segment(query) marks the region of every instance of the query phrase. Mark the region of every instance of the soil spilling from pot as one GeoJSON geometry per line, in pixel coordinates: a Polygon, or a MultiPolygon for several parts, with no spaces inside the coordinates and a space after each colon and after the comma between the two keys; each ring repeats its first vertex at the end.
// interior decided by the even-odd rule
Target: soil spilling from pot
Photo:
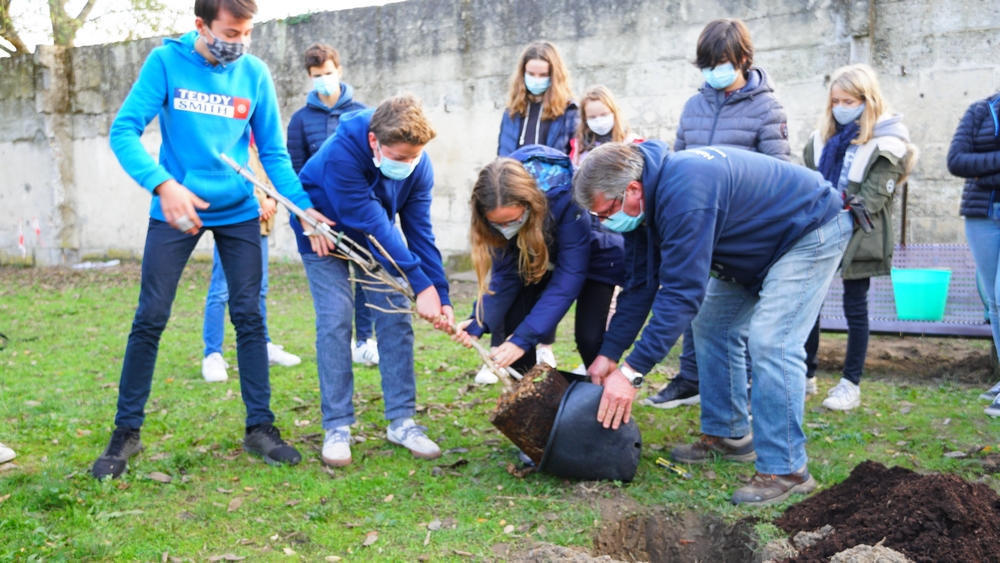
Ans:
{"type": "Polygon", "coordinates": [[[710,561],[714,563],[741,563],[754,560],[752,526],[743,521],[728,525],[718,516],[697,514],[691,511],[673,515],[662,510],[648,513],[628,516],[608,524],[594,537],[593,556],[607,555],[621,561],[647,561],[651,563],[693,563],[710,561]]]}
{"type": "Polygon", "coordinates": [[[504,393],[498,398],[496,407],[490,416],[490,422],[537,464],[540,463],[557,415],[560,403],[569,385],[569,381],[556,370],[545,364],[538,364],[533,368],[519,381],[515,382],[513,390],[504,393]]]}
{"type": "Polygon", "coordinates": [[[817,543],[803,550],[787,563],[825,563],[835,554],[860,544],[875,545],[884,539],[884,545],[902,553],[917,563],[983,563],[1000,561],[1000,496],[987,485],[968,482],[955,475],[941,474],[921,475],[901,467],[889,468],[869,460],[855,467],[848,479],[789,508],[774,524],[792,535],[802,531],[812,531],[828,525],[833,527],[833,532],[817,543]]]}

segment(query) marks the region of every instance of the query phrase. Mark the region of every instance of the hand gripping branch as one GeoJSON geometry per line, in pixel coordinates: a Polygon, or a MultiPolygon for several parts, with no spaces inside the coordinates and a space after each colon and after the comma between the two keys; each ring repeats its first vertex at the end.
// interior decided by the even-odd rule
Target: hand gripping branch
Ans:
{"type": "MultiPolygon", "coordinates": [[[[308,224],[313,230],[312,236],[322,236],[333,243],[338,257],[351,261],[370,276],[375,278],[407,297],[411,302],[415,302],[416,298],[405,274],[391,256],[373,236],[367,235],[373,245],[396,270],[399,277],[394,276],[376,259],[369,250],[341,232],[333,230],[326,224],[309,215],[269,185],[259,181],[249,170],[240,165],[227,155],[221,153],[220,158],[238,173],[288,209],[293,214],[308,224]]],[[[492,360],[488,351],[479,342],[474,342],[473,347],[490,370],[502,381],[506,390],[512,387],[511,375],[520,380],[521,375],[511,368],[498,368],[492,360]]],[[[411,310],[386,310],[369,305],[371,307],[389,313],[411,313],[411,310]]],[[[458,330],[453,323],[450,328],[453,332],[458,330]]]]}

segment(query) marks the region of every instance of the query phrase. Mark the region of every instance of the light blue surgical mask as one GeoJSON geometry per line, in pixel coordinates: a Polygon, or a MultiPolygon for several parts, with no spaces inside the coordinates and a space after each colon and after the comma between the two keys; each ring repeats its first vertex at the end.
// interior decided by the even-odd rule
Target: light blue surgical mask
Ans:
{"type": "Polygon", "coordinates": [[[508,240],[514,238],[524,225],[529,215],[529,210],[526,208],[521,217],[517,220],[502,224],[490,222],[491,226],[498,231],[508,240]]]}
{"type": "Polygon", "coordinates": [[[321,95],[326,96],[330,96],[334,93],[340,91],[339,80],[339,75],[335,73],[333,74],[318,76],[313,78],[313,84],[316,91],[321,95]]]}
{"type": "Polygon", "coordinates": [[[382,153],[380,144],[377,142],[377,147],[380,157],[380,161],[373,157],[373,164],[380,170],[382,174],[391,179],[396,180],[403,180],[410,176],[417,166],[421,159],[422,153],[410,163],[399,162],[385,157],[382,153]]]}
{"type": "Polygon", "coordinates": [[[864,111],[865,103],[863,103],[854,108],[849,108],[841,106],[834,106],[832,109],[833,116],[838,123],[842,125],[846,125],[859,119],[864,111]]]}
{"type": "Polygon", "coordinates": [[[625,233],[635,230],[641,224],[644,219],[643,200],[640,198],[639,202],[640,206],[640,213],[636,216],[630,216],[621,209],[616,213],[601,221],[602,225],[609,230],[619,233],[625,233]]]}
{"type": "Polygon", "coordinates": [[[737,73],[732,63],[724,63],[712,68],[703,68],[702,72],[705,79],[711,87],[717,90],[724,89],[732,85],[737,80],[737,73]]]}
{"type": "Polygon", "coordinates": [[[550,87],[551,81],[550,77],[538,78],[525,73],[524,75],[525,87],[532,95],[540,95],[546,92],[549,87],[550,87]]]}

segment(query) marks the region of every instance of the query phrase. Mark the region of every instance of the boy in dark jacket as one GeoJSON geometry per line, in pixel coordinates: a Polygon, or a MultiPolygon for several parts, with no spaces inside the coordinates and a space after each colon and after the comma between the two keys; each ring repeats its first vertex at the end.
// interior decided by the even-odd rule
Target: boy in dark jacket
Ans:
{"type": "MultiPolygon", "coordinates": [[[[752,66],[754,50],[749,31],[741,20],[720,19],[709,23],[699,37],[696,63],[706,80],[700,91],[687,101],[680,117],[674,149],[678,151],[706,146],[730,146],[764,154],[786,161],[790,161],[790,148],[787,138],[787,118],[783,107],[773,93],[773,88],[766,71],[752,66]]],[[[684,333],[679,373],[661,393],[643,400],[642,404],[664,409],[699,403],[698,369],[692,331],[689,327],[684,333]]]]}
{"type": "MultiPolygon", "coordinates": [[[[1000,315],[997,310],[1000,297],[997,284],[1000,277],[1000,228],[996,222],[1000,214],[1000,199],[996,196],[1000,187],[1000,93],[984,99],[974,102],[964,114],[952,140],[947,159],[949,172],[966,180],[961,199],[960,214],[965,217],[966,236],[984,286],[994,343],[1000,350],[1000,315]]],[[[1000,416],[1000,382],[981,396],[992,402],[984,414],[994,417],[1000,416]]]]}
{"type": "MultiPolygon", "coordinates": [[[[306,105],[293,114],[288,127],[288,148],[294,170],[299,173],[311,156],[316,153],[325,140],[333,135],[339,125],[341,116],[348,112],[366,109],[365,105],[353,99],[353,86],[340,82],[343,72],[338,51],[329,46],[317,43],[309,47],[304,54],[304,65],[315,89],[308,94],[306,105]]],[[[372,337],[373,320],[360,285],[355,284],[355,316],[356,344],[352,346],[352,358],[355,363],[378,364],[377,346],[372,337]]],[[[309,252],[308,239],[293,221],[292,225],[295,232],[300,252],[309,252]]]]}
{"type": "Polygon", "coordinates": [[[702,440],[673,449],[673,459],[685,463],[701,463],[717,458],[746,462],[756,459],[757,476],[733,495],[734,504],[777,502],[791,494],[810,492],[817,485],[808,472],[802,423],[806,366],[804,345],[852,231],[852,221],[838,193],[819,174],[806,168],[741,150],[710,147],[671,154],[664,142],[648,141],[639,145],[611,143],[597,147],[583,163],[574,180],[574,196],[581,205],[603,219],[605,227],[625,233],[626,281],[601,350],[588,373],[604,390],[597,418],[612,429],[629,420],[632,401],[646,373],[665,356],[687,326],[693,325],[704,392],[701,415],[702,440]],[[753,434],[748,416],[743,342],[748,342],[753,362],[753,434]],[[624,362],[618,362],[634,341],[634,349],[624,362]]]}
{"type": "MultiPolygon", "coordinates": [[[[251,36],[256,5],[253,0],[195,0],[196,30],[177,39],[169,38],[151,52],[111,128],[110,144],[124,170],[153,196],[143,259],[139,302],[124,356],[114,433],[107,448],[94,464],[91,472],[97,478],[121,476],[130,457],[142,449],[140,431],[154,371],[160,337],[168,321],[177,285],[189,256],[206,230],[212,230],[228,283],[231,320],[236,327],[240,385],[247,414],[243,448],[270,463],[298,464],[301,454],[282,440],[269,407],[270,393],[265,331],[259,302],[262,272],[259,204],[250,185],[218,157],[223,152],[242,164],[248,162],[249,132],[254,131],[263,168],[278,191],[319,220],[329,221],[314,208],[292,169],[285,146],[273,81],[265,63],[245,51],[251,36]],[[141,142],[141,136],[152,119],[158,118],[162,139],[158,161],[153,159],[141,142]]],[[[317,251],[328,248],[318,236],[312,242],[317,251]]]]}
{"type": "MultiPolygon", "coordinates": [[[[391,273],[401,269],[416,296],[416,312],[441,330],[454,324],[454,316],[448,297],[449,287],[430,223],[430,209],[434,178],[431,162],[423,148],[436,134],[417,101],[412,95],[387,99],[376,109],[367,109],[343,115],[337,134],[327,139],[299,175],[304,187],[317,206],[335,221],[338,229],[361,245],[369,247],[391,273]],[[389,260],[367,239],[371,234],[393,259],[389,260]],[[397,214],[400,219],[401,233],[394,223],[397,214]]],[[[353,403],[353,376],[349,346],[353,303],[347,260],[321,252],[301,254],[316,310],[317,357],[325,438],[321,457],[327,465],[342,466],[352,463],[350,425],[355,422],[353,403]]],[[[417,457],[428,459],[440,458],[441,450],[414,421],[416,394],[413,348],[414,337],[409,314],[394,314],[385,310],[411,309],[408,299],[369,275],[363,285],[367,302],[381,309],[373,312],[377,330],[385,416],[391,422],[387,430],[387,441],[405,447],[417,457]]]]}

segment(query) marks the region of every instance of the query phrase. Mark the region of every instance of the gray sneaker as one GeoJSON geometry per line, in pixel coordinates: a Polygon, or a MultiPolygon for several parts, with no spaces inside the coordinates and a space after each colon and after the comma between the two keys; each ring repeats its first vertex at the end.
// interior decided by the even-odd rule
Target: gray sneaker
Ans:
{"type": "Polygon", "coordinates": [[[997,397],[1000,393],[1000,382],[999,382],[988,390],[980,395],[981,399],[993,402],[997,397]]]}
{"type": "Polygon", "coordinates": [[[427,428],[415,424],[411,417],[399,422],[394,421],[387,430],[387,439],[390,443],[407,448],[415,457],[423,459],[436,459],[441,457],[442,453],[438,445],[425,435],[427,428]]]}
{"type": "Polygon", "coordinates": [[[987,407],[984,411],[985,414],[991,417],[1000,417],[1000,396],[998,396],[989,407],[987,407]]]}
{"type": "Polygon", "coordinates": [[[727,461],[744,462],[753,462],[756,458],[752,434],[747,435],[739,439],[734,439],[707,435],[703,434],[698,442],[682,445],[674,448],[671,453],[674,460],[680,463],[693,464],[702,463],[720,458],[727,461]]]}
{"type": "Polygon", "coordinates": [[[140,430],[122,427],[117,427],[112,434],[109,444],[102,455],[96,460],[92,468],[92,475],[99,480],[109,476],[113,479],[118,478],[127,468],[128,460],[142,449],[140,430]]]}

